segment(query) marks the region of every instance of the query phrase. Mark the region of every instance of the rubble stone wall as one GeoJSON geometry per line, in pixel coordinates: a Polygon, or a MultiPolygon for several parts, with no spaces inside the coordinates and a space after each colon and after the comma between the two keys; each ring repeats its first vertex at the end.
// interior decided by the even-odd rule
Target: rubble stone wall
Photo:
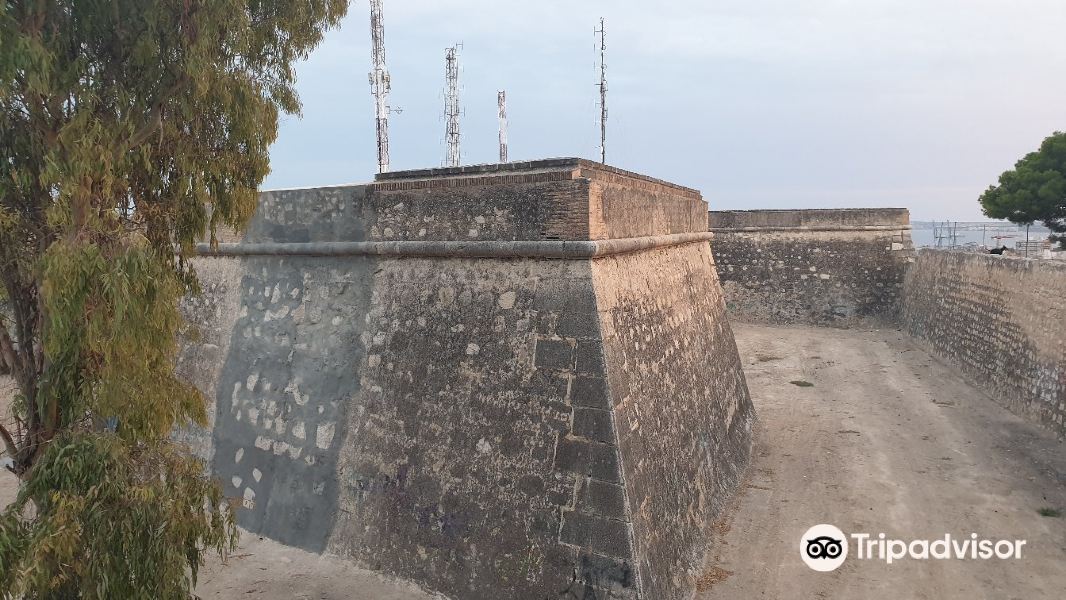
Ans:
{"type": "Polygon", "coordinates": [[[715,234],[712,247],[730,316],[741,321],[774,324],[802,324],[839,327],[885,326],[895,324],[899,319],[904,274],[913,257],[908,211],[904,209],[820,209],[816,210],[766,210],[710,212],[709,228],[715,234]]]}
{"type": "Polygon", "coordinates": [[[904,291],[903,325],[910,335],[931,352],[957,367],[1011,411],[1047,427],[1061,436],[1066,436],[1066,265],[1056,262],[927,249],[922,249],[907,276],[904,291]]]}

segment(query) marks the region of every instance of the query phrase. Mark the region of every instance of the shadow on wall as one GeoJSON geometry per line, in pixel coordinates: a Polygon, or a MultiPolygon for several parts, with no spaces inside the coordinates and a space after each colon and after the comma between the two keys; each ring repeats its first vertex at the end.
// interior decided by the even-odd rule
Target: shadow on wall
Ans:
{"type": "Polygon", "coordinates": [[[230,493],[245,501],[245,509],[239,513],[242,526],[284,543],[316,551],[325,550],[337,512],[337,478],[338,448],[344,436],[347,408],[361,389],[352,367],[365,361],[365,348],[360,339],[369,298],[370,260],[248,258],[240,285],[242,301],[218,388],[213,468],[230,493]]]}
{"type": "MultiPolygon", "coordinates": [[[[197,368],[182,370],[199,374],[203,381],[195,381],[214,402],[214,420],[209,449],[200,448],[200,453],[211,458],[213,470],[225,486],[226,493],[244,502],[238,518],[242,527],[290,545],[314,551],[325,551],[337,517],[339,450],[347,428],[347,411],[362,385],[353,368],[366,360],[365,329],[374,267],[370,258],[251,256],[243,258],[200,258],[195,265],[205,285],[205,296],[187,301],[186,314],[210,337],[182,355],[197,368]]],[[[358,211],[366,189],[360,185],[319,190],[310,206],[303,190],[264,193],[243,243],[303,243],[338,240],[355,243],[366,239],[365,219],[358,211]]]]}

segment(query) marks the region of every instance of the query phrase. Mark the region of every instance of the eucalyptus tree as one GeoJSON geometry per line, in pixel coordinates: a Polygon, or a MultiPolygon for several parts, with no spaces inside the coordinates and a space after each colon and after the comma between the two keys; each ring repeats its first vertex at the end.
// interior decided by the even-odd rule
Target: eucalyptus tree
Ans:
{"type": "Polygon", "coordinates": [[[169,440],[174,428],[205,421],[205,401],[196,389],[175,376],[176,340],[185,326],[176,306],[182,295],[196,292],[196,277],[187,260],[198,239],[215,239],[216,227],[244,227],[256,207],[257,188],[269,170],[268,149],[276,137],[279,114],[299,112],[294,67],[347,12],[345,0],[0,0],[0,278],[10,311],[0,314],[0,353],[17,383],[18,395],[0,429],[7,465],[21,479],[17,500],[0,515],[0,596],[35,598],[186,598],[194,587],[197,569],[207,552],[225,553],[236,542],[232,508],[201,463],[169,440]]]}

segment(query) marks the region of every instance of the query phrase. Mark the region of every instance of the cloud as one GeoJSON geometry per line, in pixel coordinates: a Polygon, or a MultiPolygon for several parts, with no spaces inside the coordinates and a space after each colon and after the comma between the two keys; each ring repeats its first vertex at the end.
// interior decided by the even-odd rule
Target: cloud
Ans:
{"type": "MultiPolygon", "coordinates": [[[[715,207],[742,208],[865,203],[911,206],[915,218],[979,218],[976,195],[1053,130],[1063,128],[1066,61],[1066,3],[1056,0],[742,0],[643,2],[633,0],[539,1],[437,0],[385,0],[387,53],[394,84],[393,104],[406,110],[392,119],[393,163],[397,169],[438,165],[443,155],[442,89],[444,47],[463,41],[464,155],[468,162],[487,162],[496,155],[495,90],[508,89],[512,155],[517,159],[564,155],[594,156],[598,144],[593,30],[601,15],[608,19],[610,97],[609,160],[621,166],[701,188],[715,207]]],[[[347,19],[299,70],[305,119],[286,121],[272,155],[274,170],[267,186],[302,186],[368,179],[375,168],[372,106],[366,79],[370,57],[367,4],[353,2],[347,19]]]]}

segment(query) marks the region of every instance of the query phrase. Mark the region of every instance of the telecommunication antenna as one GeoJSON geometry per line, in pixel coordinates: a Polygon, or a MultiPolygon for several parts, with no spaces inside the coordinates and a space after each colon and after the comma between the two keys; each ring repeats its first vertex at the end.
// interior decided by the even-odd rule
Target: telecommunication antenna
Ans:
{"type": "Polygon", "coordinates": [[[370,4],[371,12],[371,23],[373,71],[368,75],[372,94],[375,99],[375,106],[379,172],[384,173],[388,171],[390,163],[388,133],[388,117],[390,112],[401,113],[401,109],[392,110],[388,103],[388,96],[391,89],[390,76],[386,68],[385,57],[382,0],[371,0],[370,4]]]}
{"type": "Polygon", "coordinates": [[[461,47],[461,43],[446,49],[446,74],[445,107],[447,154],[446,165],[450,167],[459,167],[461,162],[460,141],[460,115],[458,51],[461,47]]]}
{"type": "Polygon", "coordinates": [[[600,22],[600,28],[595,31],[600,36],[600,81],[599,85],[600,95],[600,106],[601,112],[600,119],[601,141],[600,149],[601,153],[601,162],[606,165],[606,133],[608,114],[606,99],[607,95],[607,87],[605,57],[606,51],[605,26],[605,19],[601,17],[600,22]]]}
{"type": "Polygon", "coordinates": [[[499,159],[502,164],[508,162],[508,143],[507,128],[506,97],[506,91],[498,91],[499,122],[499,159]]]}
{"type": "Polygon", "coordinates": [[[959,237],[958,232],[958,223],[946,221],[941,225],[934,224],[934,236],[937,248],[944,247],[946,241],[948,247],[953,248],[957,246],[959,237]]]}

